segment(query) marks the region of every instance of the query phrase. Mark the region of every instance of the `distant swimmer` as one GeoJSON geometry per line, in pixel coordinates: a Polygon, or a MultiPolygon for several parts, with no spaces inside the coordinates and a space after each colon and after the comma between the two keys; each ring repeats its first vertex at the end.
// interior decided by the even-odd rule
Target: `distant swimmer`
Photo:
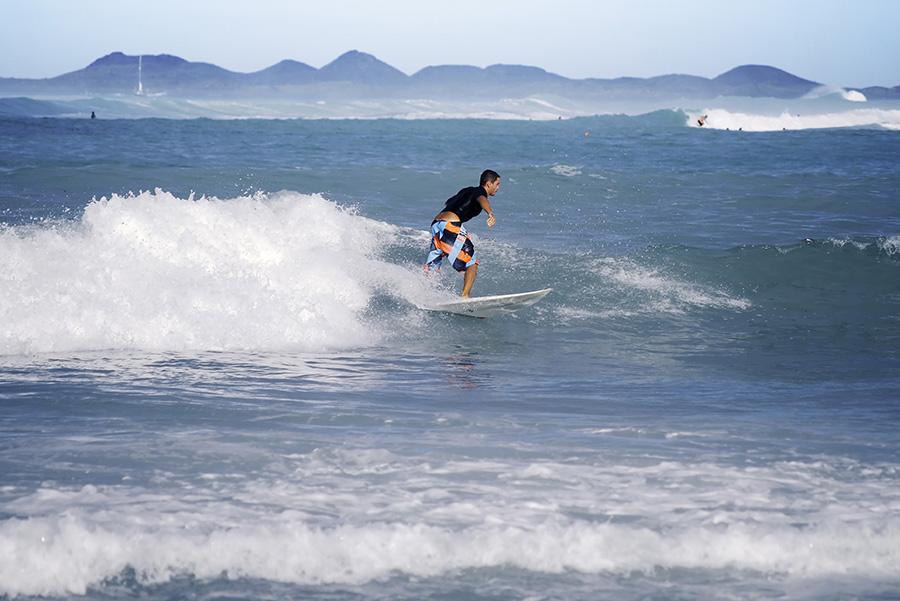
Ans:
{"type": "Polygon", "coordinates": [[[708,115],[702,115],[697,121],[699,127],[703,127],[705,124],[708,117],[708,115]]]}
{"type": "Polygon", "coordinates": [[[92,111],[91,114],[90,118],[92,119],[96,119],[96,115],[94,111],[92,111]]]}
{"type": "Polygon", "coordinates": [[[497,194],[501,184],[500,175],[492,170],[485,170],[480,177],[480,185],[476,187],[467,187],[462,189],[446,201],[444,208],[435,216],[431,226],[431,245],[424,267],[426,274],[432,270],[439,271],[443,258],[447,257],[454,269],[465,274],[462,297],[468,298],[477,276],[478,263],[474,246],[463,224],[478,215],[484,210],[488,214],[487,225],[492,228],[497,222],[488,197],[497,194]]]}

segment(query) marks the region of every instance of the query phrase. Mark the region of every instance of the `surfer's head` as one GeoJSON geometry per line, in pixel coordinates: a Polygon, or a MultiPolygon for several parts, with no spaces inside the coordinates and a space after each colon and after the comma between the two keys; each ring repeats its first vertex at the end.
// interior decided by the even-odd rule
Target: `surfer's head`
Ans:
{"type": "Polygon", "coordinates": [[[495,195],[500,186],[500,175],[496,172],[490,169],[483,171],[480,177],[480,184],[490,196],[495,195]]]}

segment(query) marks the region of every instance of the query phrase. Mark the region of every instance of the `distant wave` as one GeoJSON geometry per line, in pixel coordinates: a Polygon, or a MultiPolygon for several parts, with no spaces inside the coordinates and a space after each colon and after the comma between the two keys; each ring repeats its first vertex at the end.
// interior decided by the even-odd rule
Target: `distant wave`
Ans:
{"type": "Polygon", "coordinates": [[[867,102],[866,96],[862,93],[858,91],[854,90],[845,90],[847,89],[841,91],[842,97],[846,100],[854,102],[867,102]]]}
{"type": "Polygon", "coordinates": [[[24,117],[33,116],[37,117],[46,116],[53,116],[57,117],[66,116],[72,116],[75,112],[71,108],[59,103],[43,100],[39,100],[26,97],[10,97],[8,98],[0,98],[0,117],[24,117]]]}
{"type": "MultiPolygon", "coordinates": [[[[67,99],[0,98],[0,117],[33,117],[88,118],[93,110],[100,119],[131,119],[153,117],[172,119],[337,119],[465,120],[469,119],[554,121],[559,119],[591,122],[598,120],[597,126],[647,127],[656,128],[697,126],[697,120],[703,115],[708,115],[705,128],[756,131],[768,131],[853,127],[867,127],[900,130],[900,110],[893,108],[895,104],[878,105],[868,104],[859,108],[822,112],[820,96],[791,101],[780,113],[772,113],[770,99],[762,99],[758,103],[748,100],[737,110],[713,104],[700,111],[666,106],[664,98],[645,103],[611,104],[538,95],[521,98],[461,102],[452,100],[375,98],[368,100],[300,100],[289,102],[266,100],[229,100],[160,98],[119,95],[114,97],[67,99]]],[[[863,101],[865,96],[856,91],[822,87],[819,94],[840,96],[846,100],[863,101]]],[[[839,106],[858,106],[835,100],[839,106]]]]}
{"type": "Polygon", "coordinates": [[[777,115],[770,115],[736,112],[724,109],[710,108],[699,112],[688,114],[687,124],[692,127],[699,127],[697,121],[701,115],[708,115],[704,127],[709,129],[756,132],[856,127],[875,127],[891,130],[900,130],[900,110],[870,108],[828,113],[811,113],[807,114],[785,111],[777,115]]]}
{"type": "Polygon", "coordinates": [[[153,117],[173,119],[211,118],[216,119],[401,119],[405,120],[450,119],[531,120],[540,121],[555,120],[586,113],[577,107],[539,97],[509,98],[482,102],[419,99],[323,100],[297,100],[292,102],[265,100],[182,99],[178,98],[116,95],[102,98],[60,99],[0,98],[0,117],[57,117],[86,118],[93,110],[102,119],[127,119],[153,117]]]}
{"type": "Polygon", "coordinates": [[[838,86],[830,85],[824,85],[813,89],[802,98],[807,99],[815,99],[834,95],[839,96],[844,100],[852,102],[867,102],[866,96],[857,90],[850,90],[838,86]]]}

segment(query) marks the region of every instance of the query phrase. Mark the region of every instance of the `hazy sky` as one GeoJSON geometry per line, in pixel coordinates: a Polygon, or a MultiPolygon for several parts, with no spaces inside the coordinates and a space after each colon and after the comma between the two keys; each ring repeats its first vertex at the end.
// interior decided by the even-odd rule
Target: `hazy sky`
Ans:
{"type": "Polygon", "coordinates": [[[211,62],[235,71],[256,71],[287,57],[320,67],[351,48],[370,53],[409,74],[431,64],[531,64],[570,77],[648,76],[669,73],[686,73],[711,77],[740,64],[769,64],[819,82],[849,86],[900,85],[900,0],[326,0],[0,0],[0,76],[48,77],[84,67],[98,57],[117,50],[130,54],[174,54],[189,60],[211,62]]]}

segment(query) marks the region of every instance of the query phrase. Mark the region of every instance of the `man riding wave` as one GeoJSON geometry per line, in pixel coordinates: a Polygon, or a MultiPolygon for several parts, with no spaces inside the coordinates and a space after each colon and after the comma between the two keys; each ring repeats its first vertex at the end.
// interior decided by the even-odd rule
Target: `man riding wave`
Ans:
{"type": "Polygon", "coordinates": [[[492,228],[497,222],[488,197],[497,194],[501,183],[499,174],[492,170],[486,170],[481,174],[479,186],[463,188],[455,195],[447,200],[442,211],[435,216],[431,226],[432,239],[429,253],[424,266],[426,273],[433,269],[439,270],[444,257],[447,257],[454,269],[464,273],[463,298],[469,297],[477,275],[478,263],[475,250],[464,224],[484,211],[488,214],[487,225],[492,228]]]}

